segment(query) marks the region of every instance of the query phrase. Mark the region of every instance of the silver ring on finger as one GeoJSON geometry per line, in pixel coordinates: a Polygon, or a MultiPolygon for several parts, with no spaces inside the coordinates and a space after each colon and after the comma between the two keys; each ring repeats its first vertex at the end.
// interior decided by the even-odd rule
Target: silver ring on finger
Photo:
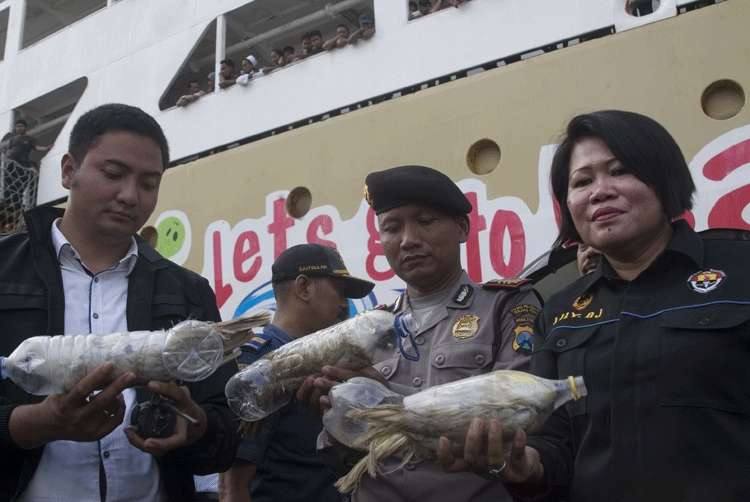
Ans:
{"type": "Polygon", "coordinates": [[[504,461],[502,465],[498,466],[494,466],[492,465],[488,466],[488,474],[492,477],[498,478],[507,466],[507,461],[504,461]]]}

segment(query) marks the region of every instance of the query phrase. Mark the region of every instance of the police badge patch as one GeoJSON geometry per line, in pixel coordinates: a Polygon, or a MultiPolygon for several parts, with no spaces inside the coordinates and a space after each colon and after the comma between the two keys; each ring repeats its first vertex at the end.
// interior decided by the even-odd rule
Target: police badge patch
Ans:
{"type": "Polygon", "coordinates": [[[687,280],[689,287],[695,292],[704,294],[714,290],[723,282],[726,277],[725,272],[718,270],[710,269],[708,270],[700,271],[693,274],[687,280]]]}
{"type": "Polygon", "coordinates": [[[479,328],[479,317],[472,314],[465,314],[458,317],[455,322],[452,329],[452,336],[458,340],[463,340],[471,338],[476,335],[479,328]]]}
{"type": "Polygon", "coordinates": [[[457,304],[462,306],[466,305],[473,294],[474,290],[472,286],[464,284],[458,290],[454,296],[453,301],[457,304]]]}
{"type": "Polygon", "coordinates": [[[580,296],[575,299],[572,305],[575,310],[579,311],[583,310],[588,307],[591,303],[593,299],[593,295],[589,294],[585,294],[587,295],[580,296]]]}
{"type": "Polygon", "coordinates": [[[512,308],[511,311],[516,326],[513,331],[514,335],[512,346],[514,351],[526,354],[531,354],[533,346],[533,325],[536,318],[540,311],[540,308],[534,305],[526,304],[521,304],[512,308]]]}

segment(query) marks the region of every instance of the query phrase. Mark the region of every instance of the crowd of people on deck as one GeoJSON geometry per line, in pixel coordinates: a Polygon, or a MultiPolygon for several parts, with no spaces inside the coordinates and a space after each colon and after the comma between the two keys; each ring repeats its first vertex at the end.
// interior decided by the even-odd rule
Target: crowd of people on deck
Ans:
{"type": "Polygon", "coordinates": [[[228,58],[221,61],[218,82],[216,82],[214,72],[208,74],[205,88],[201,88],[200,82],[196,80],[191,80],[184,94],[177,99],[176,106],[186,106],[194,102],[207,93],[212,93],[217,85],[221,89],[226,89],[235,85],[247,86],[253,79],[273,72],[321,53],[343,48],[372,38],[376,31],[374,19],[371,14],[361,14],[358,18],[358,26],[353,28],[345,23],[339,24],[329,38],[325,39],[323,33],[319,30],[313,30],[305,33],[301,36],[299,49],[289,45],[272,49],[267,58],[268,64],[260,66],[256,54],[249,54],[240,61],[238,69],[235,60],[228,58]]]}
{"type": "Polygon", "coordinates": [[[458,8],[471,0],[419,0],[417,1],[408,1],[409,9],[409,20],[417,19],[450,7],[458,8]]]}
{"type": "MultiPolygon", "coordinates": [[[[553,157],[549,182],[559,211],[559,243],[577,243],[580,277],[544,301],[529,280],[510,278],[474,283],[462,267],[462,247],[470,236],[472,203],[453,180],[439,170],[419,165],[384,166],[363,178],[365,200],[376,216],[378,239],[389,266],[406,287],[393,304],[380,308],[395,314],[409,314],[415,322],[408,342],[381,346],[371,367],[355,370],[329,365],[318,367],[297,386],[294,400],[261,421],[241,426],[226,402],[224,386],[239,368],[232,359],[201,382],[146,381],[133,371],[120,371],[110,362],[89,370],[68,393],[34,397],[0,370],[0,499],[25,502],[59,500],[380,502],[384,501],[703,502],[744,502],[750,493],[750,393],[750,272],[745,265],[750,252],[750,232],[697,234],[682,217],[692,208],[696,187],[680,147],[663,125],[640,113],[603,109],[571,118],[553,157]],[[320,417],[331,406],[330,389],[355,377],[367,377],[403,396],[495,370],[517,370],[555,381],[582,375],[587,391],[529,431],[511,428],[497,415],[475,416],[468,430],[457,430],[430,447],[431,459],[390,457],[371,468],[351,494],[341,495],[333,484],[365,454],[342,445],[327,432],[320,417]],[[150,406],[169,408],[172,427],[160,436],[131,415],[150,406]]],[[[162,257],[137,234],[154,210],[170,154],[166,137],[157,121],[138,108],[110,103],[84,113],[71,130],[68,150],[61,162],[61,183],[70,192],[65,207],[38,207],[26,213],[26,231],[0,238],[0,355],[7,356],[31,337],[169,329],[183,320],[220,321],[215,295],[206,279],[162,257]]],[[[287,345],[349,317],[348,299],[366,297],[376,284],[351,275],[336,248],[303,243],[280,252],[269,271],[277,309],[272,322],[242,347],[238,362],[247,366],[287,345]]],[[[303,36],[301,56],[291,48],[275,51],[271,71],[324,50],[347,46],[355,35],[342,26],[328,42],[316,31],[303,36]]],[[[256,58],[248,56],[236,77],[232,61],[223,61],[218,87],[225,88],[258,71],[256,58]]],[[[40,371],[39,360],[29,356],[25,371],[40,371]]]]}

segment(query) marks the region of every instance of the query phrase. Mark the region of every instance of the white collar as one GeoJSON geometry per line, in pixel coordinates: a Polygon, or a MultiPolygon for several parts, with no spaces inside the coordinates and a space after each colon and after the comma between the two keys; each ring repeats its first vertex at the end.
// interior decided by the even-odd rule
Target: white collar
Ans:
{"type": "MultiPolygon", "coordinates": [[[[58,218],[53,221],[51,228],[51,236],[57,259],[61,262],[61,255],[66,249],[70,249],[70,255],[74,258],[86,268],[82,261],[78,252],[72,245],[64,235],[59,228],[59,224],[63,218],[58,218]]],[[[122,266],[127,266],[126,271],[129,276],[135,266],[138,256],[138,249],[136,239],[131,236],[131,244],[125,255],[119,260],[118,264],[112,267],[113,269],[122,266]]]]}

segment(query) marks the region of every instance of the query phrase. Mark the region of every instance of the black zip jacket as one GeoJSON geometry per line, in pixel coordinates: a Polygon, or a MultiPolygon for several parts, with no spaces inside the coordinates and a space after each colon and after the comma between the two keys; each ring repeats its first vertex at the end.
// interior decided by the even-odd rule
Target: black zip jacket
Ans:
{"type": "MultiPolygon", "coordinates": [[[[589,395],[558,410],[539,431],[529,435],[528,443],[539,451],[544,465],[546,486],[539,486],[537,494],[553,492],[572,502],[704,502],[745,502],[750,496],[750,285],[750,234],[737,231],[733,239],[713,230],[699,236],[683,220],[673,223],[674,234],[665,252],[635,279],[629,282],[620,279],[605,259],[596,271],[580,279],[550,299],[538,319],[540,336],[532,360],[532,373],[553,379],[582,374],[589,395]]],[[[519,498],[532,499],[532,487],[509,486],[519,498]]]]}
{"type": "MultiPolygon", "coordinates": [[[[60,267],[54,252],[50,229],[53,221],[63,213],[58,209],[39,207],[26,214],[27,232],[0,238],[0,354],[8,355],[26,338],[39,335],[58,335],[64,332],[64,296],[60,267]]],[[[187,318],[215,321],[220,319],[213,292],[204,278],[165,259],[137,236],[139,257],[129,278],[126,314],[129,331],[166,329],[187,318]]],[[[192,397],[206,412],[208,423],[205,435],[195,443],[173,451],[158,461],[163,484],[170,501],[188,501],[194,493],[193,474],[204,474],[226,470],[232,463],[238,443],[237,422],[227,406],[224,394],[225,383],[237,370],[236,363],[228,363],[206,380],[188,385],[192,397]]],[[[14,407],[41,401],[40,397],[28,394],[8,380],[2,380],[0,386],[0,500],[12,500],[25,489],[37,468],[43,449],[23,450],[13,443],[9,434],[9,418],[14,407]]],[[[137,400],[141,402],[149,398],[148,390],[137,389],[137,400]]]]}

